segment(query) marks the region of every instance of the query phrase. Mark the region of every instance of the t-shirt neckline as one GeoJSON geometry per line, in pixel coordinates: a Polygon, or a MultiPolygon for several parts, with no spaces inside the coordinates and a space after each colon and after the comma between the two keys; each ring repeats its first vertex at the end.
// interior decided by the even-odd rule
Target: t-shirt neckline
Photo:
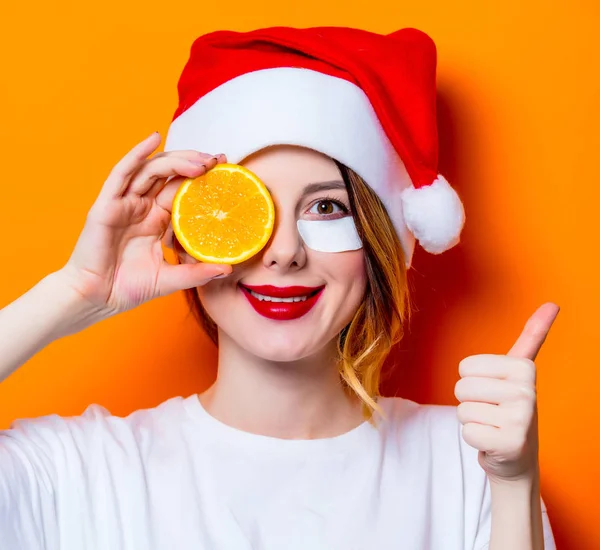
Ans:
{"type": "Polygon", "coordinates": [[[378,430],[367,419],[354,428],[342,434],[332,437],[312,439],[286,439],[247,432],[224,423],[213,416],[205,409],[200,400],[197,393],[184,400],[188,414],[201,426],[200,435],[213,437],[224,443],[241,447],[258,452],[263,451],[274,453],[308,454],[313,456],[343,452],[360,447],[368,443],[378,430]]]}

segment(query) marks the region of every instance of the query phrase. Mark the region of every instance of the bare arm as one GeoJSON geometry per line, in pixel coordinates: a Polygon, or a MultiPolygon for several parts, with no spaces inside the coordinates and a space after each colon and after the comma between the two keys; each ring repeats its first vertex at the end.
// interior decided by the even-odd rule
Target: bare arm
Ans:
{"type": "Polygon", "coordinates": [[[523,479],[511,482],[490,483],[492,507],[491,512],[491,533],[489,550],[503,550],[509,548],[513,550],[545,550],[539,478],[539,473],[530,479],[523,479]]]}
{"type": "Polygon", "coordinates": [[[0,310],[0,382],[6,378],[20,366],[53,341],[66,335],[74,333],[91,324],[102,315],[99,309],[86,302],[70,288],[60,272],[56,272],[49,275],[16,300],[0,310]]]}
{"type": "Polygon", "coordinates": [[[169,225],[173,198],[184,177],[198,177],[224,159],[193,151],[177,151],[157,154],[147,159],[160,143],[160,135],[153,134],[133,148],[111,171],[87,217],[85,225],[69,260],[62,269],[47,276],[22,296],[0,310],[0,382],[55,339],[75,333],[101,320],[135,307],[151,299],[204,284],[216,276],[231,273],[231,266],[203,264],[196,261],[180,265],[169,265],[162,255],[161,239],[169,225]]]}

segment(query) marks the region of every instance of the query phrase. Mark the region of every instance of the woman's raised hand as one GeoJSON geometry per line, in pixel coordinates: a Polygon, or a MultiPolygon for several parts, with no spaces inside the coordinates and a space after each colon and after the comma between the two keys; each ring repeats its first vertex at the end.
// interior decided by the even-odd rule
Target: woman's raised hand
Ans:
{"type": "Polygon", "coordinates": [[[231,266],[199,263],[172,265],[164,260],[161,240],[170,223],[172,203],[176,192],[185,177],[198,177],[225,159],[224,155],[213,156],[195,151],[175,151],[157,154],[148,158],[159,146],[161,139],[159,133],[154,133],[136,146],[120,160],[112,170],[87,216],[85,225],[74,250],[66,265],[60,270],[60,274],[71,288],[105,317],[133,308],[153,298],[166,295],[176,291],[202,285],[217,276],[231,273],[231,266]]]}

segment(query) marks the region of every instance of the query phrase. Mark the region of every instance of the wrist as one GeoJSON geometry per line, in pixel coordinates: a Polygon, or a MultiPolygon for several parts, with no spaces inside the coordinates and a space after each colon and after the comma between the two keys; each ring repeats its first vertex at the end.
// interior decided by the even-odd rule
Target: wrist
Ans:
{"type": "Polygon", "coordinates": [[[491,495],[497,497],[501,500],[515,500],[522,501],[527,498],[530,499],[532,494],[539,485],[536,475],[532,473],[531,475],[521,477],[517,479],[506,480],[504,479],[489,479],[491,495]]]}
{"type": "Polygon", "coordinates": [[[99,308],[88,301],[70,285],[68,277],[64,271],[60,270],[47,275],[35,286],[43,298],[41,302],[46,307],[51,308],[52,326],[47,338],[52,341],[78,332],[100,320],[104,317],[99,308]]]}
{"type": "Polygon", "coordinates": [[[503,491],[507,490],[510,491],[514,489],[519,490],[524,490],[529,487],[529,488],[534,489],[539,486],[539,477],[540,479],[539,465],[536,460],[536,464],[528,470],[515,477],[509,478],[499,478],[492,475],[488,475],[491,490],[503,491]]]}

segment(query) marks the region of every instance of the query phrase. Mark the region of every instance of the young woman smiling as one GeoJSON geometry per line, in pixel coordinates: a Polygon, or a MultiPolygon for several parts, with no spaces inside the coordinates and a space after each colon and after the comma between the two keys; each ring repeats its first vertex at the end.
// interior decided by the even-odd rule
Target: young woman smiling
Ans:
{"type": "Polygon", "coordinates": [[[402,336],[410,313],[407,279],[416,240],[430,253],[440,253],[457,244],[465,215],[458,195],[436,170],[435,93],[435,46],[426,34],[407,28],[385,36],[354,29],[264,29],[247,33],[219,32],[198,38],[179,83],[179,104],[163,152],[155,153],[161,138],[155,133],[133,148],[115,167],[101,189],[69,262],[0,312],[0,373],[3,378],[52,341],[160,296],[183,290],[199,321],[218,346],[218,375],[214,385],[199,395],[175,397],[153,409],[139,410],[122,419],[93,404],[80,417],[21,420],[0,434],[0,540],[5,548],[84,549],[292,549],[529,550],[556,547],[539,488],[534,360],[559,309],[547,303],[535,313],[507,355],[474,355],[460,362],[456,393],[460,407],[428,405],[378,395],[382,362],[402,336]],[[225,160],[245,165],[265,182],[276,206],[276,225],[268,245],[252,259],[234,266],[201,264],[187,255],[169,228],[171,202],[183,178],[198,176],[225,160]],[[175,248],[179,265],[165,263],[160,240],[175,248]]]}

